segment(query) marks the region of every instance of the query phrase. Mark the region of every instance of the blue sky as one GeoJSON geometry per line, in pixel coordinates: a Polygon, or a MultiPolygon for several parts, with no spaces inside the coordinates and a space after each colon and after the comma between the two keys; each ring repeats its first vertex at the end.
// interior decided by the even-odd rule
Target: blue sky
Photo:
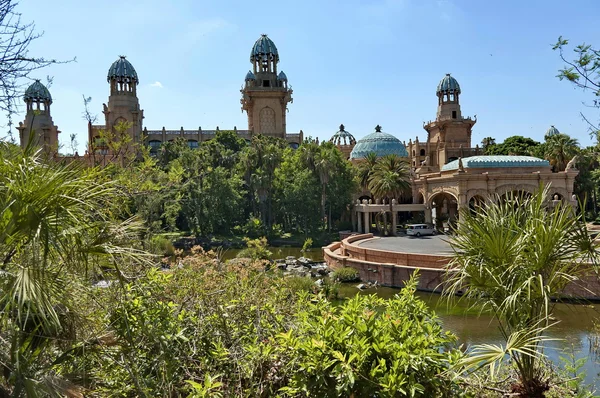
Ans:
{"type": "Polygon", "coordinates": [[[558,53],[550,50],[560,34],[575,44],[586,41],[600,48],[600,32],[597,28],[600,4],[597,0],[515,0],[497,1],[475,0],[395,0],[211,1],[126,0],[115,2],[80,0],[22,0],[18,7],[25,20],[32,20],[45,35],[31,46],[31,55],[64,59],[77,58],[77,62],[49,67],[33,77],[54,77],[52,117],[62,132],[59,139],[66,145],[72,132],[77,134],[81,151],[87,142],[86,122],[82,117],[82,94],[92,97],[91,109],[102,120],[102,104],[108,100],[107,69],[119,55],[126,55],[139,74],[138,96],[145,113],[144,125],[150,129],[185,129],[247,128],[247,116],[241,113],[239,90],[250,67],[249,50],[261,33],[267,33],[278,46],[280,57],[279,69],[286,73],[294,90],[294,103],[289,105],[288,132],[304,131],[306,135],[328,140],[342,122],[357,139],[372,132],[376,123],[402,140],[426,137],[422,122],[435,118],[437,102],[435,88],[445,73],[452,73],[462,87],[461,103],[463,115],[477,115],[478,122],[473,131],[473,145],[488,135],[500,141],[510,135],[525,135],[540,141],[550,124],[578,139],[585,145],[591,144],[586,125],[578,115],[581,110],[596,120],[599,111],[587,108],[581,103],[593,97],[554,77],[561,65],[558,53]]]}

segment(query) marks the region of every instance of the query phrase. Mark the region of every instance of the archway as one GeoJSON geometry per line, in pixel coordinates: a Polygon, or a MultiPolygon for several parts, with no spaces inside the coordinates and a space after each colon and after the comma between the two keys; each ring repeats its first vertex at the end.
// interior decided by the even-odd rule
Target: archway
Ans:
{"type": "Polygon", "coordinates": [[[485,198],[480,195],[475,195],[470,198],[468,205],[471,213],[471,214],[475,214],[480,211],[480,210],[485,208],[485,202],[486,202],[485,198]]]}
{"type": "Polygon", "coordinates": [[[429,200],[432,211],[432,215],[434,226],[441,229],[447,230],[450,226],[455,225],[458,220],[458,200],[451,192],[439,192],[432,195],[429,200]]]}

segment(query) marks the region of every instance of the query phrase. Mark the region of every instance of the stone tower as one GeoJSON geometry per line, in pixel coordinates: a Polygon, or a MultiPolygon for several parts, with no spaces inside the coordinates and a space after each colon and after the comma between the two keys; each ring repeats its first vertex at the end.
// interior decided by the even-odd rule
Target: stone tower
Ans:
{"type": "Polygon", "coordinates": [[[58,152],[58,135],[60,132],[54,124],[51,116],[50,107],[52,103],[52,98],[49,91],[39,80],[35,80],[27,89],[24,96],[24,101],[26,104],[26,116],[24,122],[20,123],[18,128],[21,148],[25,148],[29,145],[36,147],[42,147],[47,154],[53,154],[58,152]]]}
{"type": "MultiPolygon", "coordinates": [[[[425,124],[424,128],[428,133],[428,138],[424,148],[415,148],[415,154],[410,154],[416,157],[425,156],[430,156],[429,166],[435,166],[440,167],[455,158],[461,157],[465,157],[468,148],[471,148],[471,135],[472,129],[477,120],[462,116],[459,98],[461,93],[459,82],[448,73],[438,85],[436,92],[438,99],[438,107],[435,121],[431,121],[425,124]]],[[[420,162],[416,162],[417,167],[420,162]]]]}
{"type": "Polygon", "coordinates": [[[292,90],[288,85],[287,77],[283,71],[277,74],[277,65],[279,61],[278,51],[273,41],[264,34],[255,42],[251,52],[250,61],[254,68],[247,73],[241,99],[242,111],[246,111],[248,115],[248,129],[252,132],[286,139],[286,120],[287,104],[292,102],[292,90]]]}
{"type": "Polygon", "coordinates": [[[142,131],[143,125],[143,110],[140,109],[139,101],[137,95],[138,76],[132,64],[127,60],[125,56],[120,56],[110,67],[107,75],[107,79],[110,89],[108,104],[103,104],[103,113],[105,117],[105,126],[89,126],[89,142],[92,143],[96,141],[99,133],[98,129],[104,128],[104,130],[109,131],[118,136],[118,134],[115,128],[121,122],[131,123],[131,127],[127,130],[127,134],[131,139],[131,144],[124,150],[127,152],[131,151],[135,144],[140,144],[143,140],[142,131]]]}

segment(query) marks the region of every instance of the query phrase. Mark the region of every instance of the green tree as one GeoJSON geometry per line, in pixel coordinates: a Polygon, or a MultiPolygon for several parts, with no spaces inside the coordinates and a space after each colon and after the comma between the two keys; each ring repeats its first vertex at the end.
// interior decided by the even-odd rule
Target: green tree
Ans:
{"type": "Polygon", "coordinates": [[[564,171],[567,163],[579,152],[579,144],[577,140],[563,133],[547,137],[545,144],[545,158],[549,160],[552,166],[558,171],[564,171]]]}
{"type": "MultiPolygon", "coordinates": [[[[410,189],[410,173],[408,165],[402,158],[394,154],[390,154],[379,158],[376,163],[369,179],[369,189],[375,197],[382,199],[387,197],[389,202],[390,212],[390,217],[395,217],[393,210],[392,198],[399,199],[403,193],[410,189]]],[[[395,235],[396,231],[391,232],[395,235]]]]}
{"type": "Polygon", "coordinates": [[[0,322],[1,338],[0,361],[4,370],[0,375],[0,395],[14,397],[64,393],[72,385],[51,374],[51,368],[65,346],[74,339],[73,329],[78,313],[77,298],[90,287],[90,278],[111,270],[115,278],[124,278],[123,270],[135,261],[144,261],[143,253],[134,248],[142,228],[135,219],[118,220],[124,214],[118,205],[121,194],[113,182],[108,182],[103,170],[85,170],[75,164],[66,165],[41,163],[37,157],[0,143],[0,248],[2,278],[0,282],[0,322]]]}
{"type": "Polygon", "coordinates": [[[532,156],[536,149],[536,148],[540,146],[540,143],[530,138],[519,136],[512,136],[505,139],[502,143],[498,144],[493,143],[488,145],[485,149],[485,155],[519,155],[532,156]]]}
{"type": "Polygon", "coordinates": [[[514,363],[518,373],[521,396],[534,397],[542,396],[548,385],[543,378],[541,352],[545,331],[553,325],[553,298],[560,297],[566,285],[577,281],[578,277],[589,271],[588,261],[597,266],[599,253],[588,234],[582,218],[575,215],[570,205],[561,205],[548,209],[545,202],[549,192],[546,187],[531,197],[509,196],[505,201],[499,197],[475,213],[463,210],[455,236],[450,241],[455,254],[448,268],[448,283],[445,293],[451,298],[460,291],[469,299],[491,312],[499,322],[499,329],[506,343],[504,346],[488,345],[475,346],[463,364],[472,369],[488,365],[493,373],[499,363],[508,358],[514,363]]]}
{"type": "Polygon", "coordinates": [[[368,190],[369,180],[372,174],[374,169],[377,162],[377,155],[372,152],[366,155],[365,158],[360,161],[357,167],[357,175],[359,182],[360,187],[364,190],[368,190]]]}
{"type": "MultiPolygon", "coordinates": [[[[557,77],[561,80],[566,80],[585,91],[591,91],[593,97],[592,106],[600,109],[600,50],[584,43],[576,46],[573,50],[575,54],[575,58],[571,60],[566,59],[564,51],[570,42],[560,36],[552,50],[558,50],[562,60],[567,65],[559,70],[557,77]]],[[[590,129],[590,134],[598,140],[600,137],[600,125],[598,122],[590,121],[582,112],[581,115],[588,124],[590,129]]]]}
{"type": "Polygon", "coordinates": [[[496,144],[496,142],[495,138],[489,137],[485,137],[482,141],[482,148],[484,151],[485,154],[486,150],[488,147],[496,144]]]}

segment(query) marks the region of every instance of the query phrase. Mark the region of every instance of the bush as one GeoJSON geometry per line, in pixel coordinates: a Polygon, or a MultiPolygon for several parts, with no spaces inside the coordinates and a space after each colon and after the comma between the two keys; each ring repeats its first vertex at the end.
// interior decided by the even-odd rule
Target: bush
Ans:
{"type": "Polygon", "coordinates": [[[149,249],[148,251],[154,254],[170,257],[175,256],[175,249],[172,243],[171,239],[165,237],[160,235],[154,235],[150,240],[149,245],[149,249]]]}
{"type": "Polygon", "coordinates": [[[455,345],[456,338],[451,332],[445,332],[435,316],[427,307],[425,303],[414,296],[416,281],[414,277],[402,291],[389,301],[370,295],[358,295],[341,305],[336,305],[324,299],[310,300],[305,294],[300,301],[303,306],[296,327],[278,335],[277,351],[286,367],[286,374],[295,374],[280,391],[291,396],[332,397],[346,396],[367,397],[383,396],[390,397],[427,397],[460,396],[461,391],[457,383],[444,374],[462,355],[455,345]]]}
{"type": "Polygon", "coordinates": [[[347,267],[343,267],[345,268],[340,268],[334,271],[333,279],[343,283],[360,281],[359,271],[353,268],[347,267]]]}

